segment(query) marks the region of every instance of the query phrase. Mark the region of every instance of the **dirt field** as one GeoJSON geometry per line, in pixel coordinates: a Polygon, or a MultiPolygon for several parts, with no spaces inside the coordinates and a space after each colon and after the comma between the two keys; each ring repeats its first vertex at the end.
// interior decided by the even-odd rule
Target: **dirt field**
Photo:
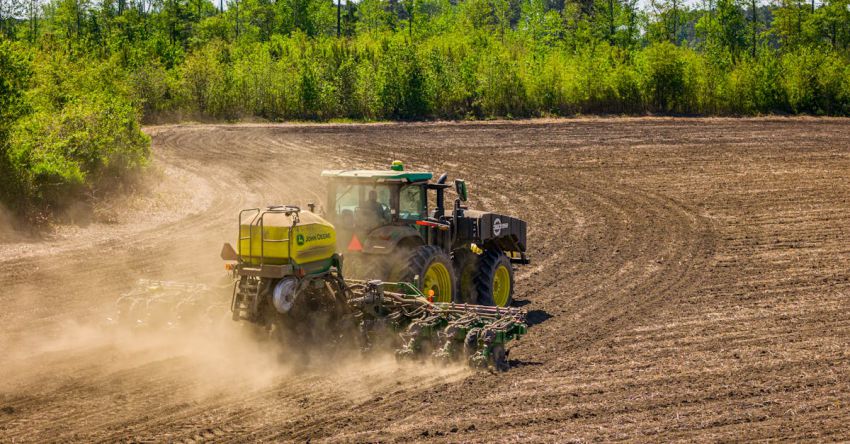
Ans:
{"type": "Polygon", "coordinates": [[[411,441],[543,441],[556,442],[780,439],[790,441],[850,441],[850,120],[778,119],[601,119],[505,123],[288,126],[179,126],[150,128],[158,177],[149,197],[113,209],[121,216],[81,228],[61,230],[52,240],[0,243],[0,323],[0,442],[93,441],[411,441]],[[528,220],[531,265],[518,269],[517,303],[530,311],[530,333],[512,346],[510,372],[499,375],[425,365],[396,364],[392,359],[332,361],[296,368],[249,340],[235,327],[141,332],[103,327],[114,299],[141,277],[212,283],[223,270],[218,255],[221,243],[234,237],[236,211],[242,207],[319,201],[324,192],[318,174],[322,168],[384,167],[395,158],[417,169],[449,172],[468,181],[472,206],[518,215],[528,220]]]}

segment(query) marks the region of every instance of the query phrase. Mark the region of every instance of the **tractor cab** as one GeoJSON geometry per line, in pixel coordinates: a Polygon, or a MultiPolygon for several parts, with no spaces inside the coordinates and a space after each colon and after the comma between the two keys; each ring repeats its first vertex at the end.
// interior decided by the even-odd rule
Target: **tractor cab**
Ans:
{"type": "Polygon", "coordinates": [[[341,230],[363,230],[367,231],[386,225],[409,225],[425,218],[427,213],[427,198],[425,188],[428,182],[432,177],[432,173],[418,172],[363,170],[354,171],[326,171],[321,175],[331,178],[326,209],[327,217],[341,230]]]}
{"type": "MultiPolygon", "coordinates": [[[[387,225],[414,225],[426,219],[441,219],[444,215],[444,189],[450,187],[444,183],[446,179],[445,173],[435,184],[430,182],[434,175],[429,172],[405,172],[401,162],[394,161],[390,170],[331,170],[322,172],[322,176],[330,178],[327,206],[327,216],[335,225],[339,229],[354,231],[367,231],[387,225]],[[436,207],[429,212],[427,190],[436,190],[436,207]]],[[[459,180],[456,184],[465,201],[466,195],[465,184],[459,180]]]]}

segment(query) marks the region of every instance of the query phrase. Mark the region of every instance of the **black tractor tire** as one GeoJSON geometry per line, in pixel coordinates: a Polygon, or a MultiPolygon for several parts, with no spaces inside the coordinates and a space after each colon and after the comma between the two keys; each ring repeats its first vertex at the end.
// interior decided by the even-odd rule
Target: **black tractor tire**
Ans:
{"type": "Polygon", "coordinates": [[[478,266],[479,258],[480,257],[467,248],[464,248],[453,251],[452,255],[454,269],[457,280],[457,289],[458,293],[454,298],[460,303],[479,304],[478,297],[478,292],[474,280],[478,266]]]}
{"type": "MultiPolygon", "coordinates": [[[[430,245],[424,245],[416,248],[410,251],[406,258],[402,263],[403,265],[393,273],[394,280],[401,282],[417,282],[418,287],[428,297],[427,289],[424,287],[426,279],[425,276],[428,269],[437,264],[442,265],[448,274],[448,284],[452,298],[456,297],[457,293],[457,281],[450,256],[438,247],[430,245]]],[[[440,301],[440,296],[436,295],[435,301],[440,301]]]]}
{"type": "Polygon", "coordinates": [[[474,281],[478,296],[478,304],[482,305],[507,307],[511,305],[513,299],[514,287],[514,275],[510,260],[503,251],[497,250],[486,250],[483,254],[479,256],[478,267],[476,271],[474,281]],[[509,286],[507,299],[498,305],[494,299],[494,281],[496,278],[497,272],[502,266],[507,270],[508,284],[509,286]]]}

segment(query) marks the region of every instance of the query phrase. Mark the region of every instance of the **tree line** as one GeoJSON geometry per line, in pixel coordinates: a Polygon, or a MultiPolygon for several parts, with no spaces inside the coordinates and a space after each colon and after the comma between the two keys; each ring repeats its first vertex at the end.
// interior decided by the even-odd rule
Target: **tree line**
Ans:
{"type": "Polygon", "coordinates": [[[275,121],[290,120],[473,119],[503,117],[566,116],[584,113],[621,114],[671,113],[723,115],[784,114],[849,115],[850,105],[850,0],[701,0],[697,3],[670,0],[451,0],[0,0],[0,186],[0,199],[11,208],[57,209],[71,196],[90,194],[146,163],[148,142],[139,130],[139,122],[258,117],[275,121]]]}

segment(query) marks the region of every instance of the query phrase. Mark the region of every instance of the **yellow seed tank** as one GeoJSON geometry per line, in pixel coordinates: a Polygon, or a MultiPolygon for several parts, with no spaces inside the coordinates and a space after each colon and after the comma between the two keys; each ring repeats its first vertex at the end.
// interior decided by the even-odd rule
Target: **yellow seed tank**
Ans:
{"type": "Polygon", "coordinates": [[[332,224],[321,217],[309,211],[301,211],[297,216],[297,223],[293,223],[295,214],[289,215],[279,212],[262,212],[250,220],[243,220],[239,232],[239,253],[243,262],[257,264],[262,263],[272,265],[288,264],[292,263],[301,265],[317,262],[329,262],[334,254],[336,246],[336,233],[332,224]]]}

